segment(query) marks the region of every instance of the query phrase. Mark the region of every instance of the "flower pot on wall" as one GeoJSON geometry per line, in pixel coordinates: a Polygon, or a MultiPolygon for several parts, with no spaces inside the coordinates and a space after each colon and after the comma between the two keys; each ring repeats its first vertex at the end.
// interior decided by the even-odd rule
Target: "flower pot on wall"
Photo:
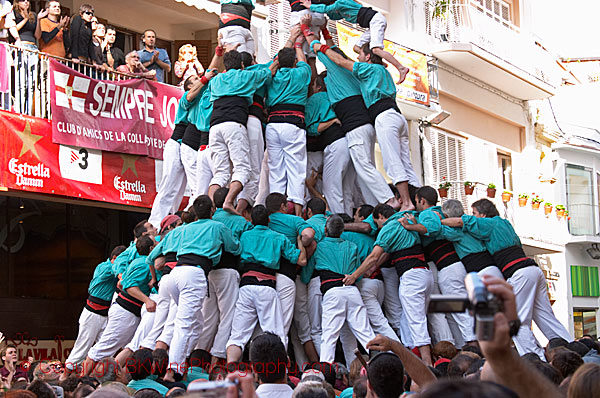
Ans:
{"type": "Polygon", "coordinates": [[[474,191],[474,186],[472,185],[470,186],[464,186],[464,189],[465,195],[472,195],[474,191]]]}
{"type": "Polygon", "coordinates": [[[531,205],[533,210],[538,210],[540,207],[540,203],[538,202],[532,202],[532,204],[531,205]]]}
{"type": "Polygon", "coordinates": [[[518,201],[520,207],[525,207],[527,203],[528,199],[529,198],[519,198],[518,201]]]}
{"type": "Polygon", "coordinates": [[[509,202],[512,198],[512,194],[507,192],[503,192],[502,195],[502,201],[506,203],[507,202],[509,202]]]}
{"type": "Polygon", "coordinates": [[[496,189],[494,188],[487,188],[487,197],[490,198],[495,198],[496,193],[496,189]]]}
{"type": "Polygon", "coordinates": [[[448,194],[448,189],[446,188],[439,188],[438,190],[440,198],[447,198],[448,194]]]}

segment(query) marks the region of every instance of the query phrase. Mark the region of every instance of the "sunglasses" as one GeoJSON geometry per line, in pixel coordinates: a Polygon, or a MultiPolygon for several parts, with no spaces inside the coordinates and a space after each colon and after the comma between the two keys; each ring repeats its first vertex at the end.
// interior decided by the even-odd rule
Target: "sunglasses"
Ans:
{"type": "Polygon", "coordinates": [[[84,11],[83,14],[90,15],[94,16],[92,15],[94,15],[94,11],[84,11]]]}

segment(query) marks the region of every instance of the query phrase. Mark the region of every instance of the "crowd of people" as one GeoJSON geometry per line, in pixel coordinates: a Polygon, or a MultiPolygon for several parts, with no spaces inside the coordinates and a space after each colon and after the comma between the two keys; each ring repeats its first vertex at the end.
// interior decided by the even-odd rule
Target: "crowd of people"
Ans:
{"type": "MultiPolygon", "coordinates": [[[[173,135],[164,146],[162,176],[149,219],[136,224],[130,246],[118,246],[94,271],[74,346],[62,372],[47,372],[45,361],[19,374],[10,345],[4,352],[3,384],[12,389],[24,387],[38,395],[175,396],[223,387],[222,396],[296,397],[398,397],[407,391],[426,396],[555,396],[592,397],[599,369],[598,343],[589,335],[576,342],[552,312],[543,271],[524,252],[516,232],[491,201],[483,198],[472,204],[472,215],[464,214],[464,203],[446,199],[440,206],[436,189],[421,185],[411,164],[407,123],[396,104],[396,86],[410,71],[384,49],[385,16],[352,0],[290,1],[293,26],[288,40],[272,62],[256,64],[251,24],[252,0],[221,0],[219,42],[209,67],[191,61],[177,71],[185,77],[173,135]],[[478,340],[471,313],[427,313],[431,293],[466,297],[465,277],[474,272],[502,304],[495,316],[492,340],[478,340]],[[354,47],[358,61],[354,62],[335,45],[327,29],[326,18],[356,23],[367,30],[354,47]],[[390,185],[374,165],[374,144],[377,139],[390,185]],[[544,351],[531,330],[533,320],[550,342],[544,351]],[[190,191],[189,203],[183,212],[178,211],[186,186],[190,191]],[[397,68],[397,80],[386,70],[387,64],[397,68]],[[232,384],[202,384],[209,380],[224,380],[232,384]],[[325,69],[317,74],[317,58],[325,69]]],[[[144,68],[155,65],[152,76],[160,80],[171,67],[166,53],[155,49],[155,32],[144,32],[145,49],[125,56],[105,50],[112,69],[123,57],[129,73],[149,73],[144,68]]],[[[107,36],[111,29],[91,30],[93,8],[82,4],[78,24],[86,27],[70,57],[94,61],[94,47],[84,38],[107,36]]]]}

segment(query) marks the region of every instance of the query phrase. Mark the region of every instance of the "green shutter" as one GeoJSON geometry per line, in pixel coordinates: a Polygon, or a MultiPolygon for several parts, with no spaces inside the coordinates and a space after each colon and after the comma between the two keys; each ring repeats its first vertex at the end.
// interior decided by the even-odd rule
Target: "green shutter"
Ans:
{"type": "Polygon", "coordinates": [[[594,266],[571,266],[571,280],[572,294],[573,296],[588,297],[600,297],[600,288],[598,267],[594,266]]]}

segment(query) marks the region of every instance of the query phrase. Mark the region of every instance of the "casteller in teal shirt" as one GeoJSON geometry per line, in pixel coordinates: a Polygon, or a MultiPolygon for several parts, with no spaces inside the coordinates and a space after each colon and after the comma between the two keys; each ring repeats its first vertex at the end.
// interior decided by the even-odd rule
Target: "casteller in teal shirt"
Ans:
{"type": "Polygon", "coordinates": [[[396,96],[396,87],[391,75],[383,65],[363,62],[355,62],[353,68],[353,75],[359,80],[361,92],[367,108],[371,107],[374,104],[383,99],[390,98],[395,100],[396,96]]]}
{"type": "Polygon", "coordinates": [[[124,291],[132,287],[138,287],[147,297],[150,293],[150,288],[148,285],[151,279],[151,275],[149,266],[146,262],[146,256],[140,256],[131,262],[131,263],[124,273],[121,282],[124,291]]]}
{"type": "Polygon", "coordinates": [[[223,223],[209,219],[200,219],[183,227],[180,246],[177,252],[177,257],[188,254],[206,257],[215,265],[219,263],[222,253],[222,249],[234,255],[239,255],[240,251],[239,240],[234,237],[230,229],[226,227],[223,223]]]}
{"type": "Polygon", "coordinates": [[[109,258],[107,260],[99,264],[94,271],[93,277],[89,285],[88,291],[89,295],[106,301],[110,301],[115,293],[116,285],[118,280],[112,271],[112,264],[109,258]]]}
{"type": "Polygon", "coordinates": [[[267,92],[266,103],[267,107],[272,107],[279,104],[289,104],[305,106],[308,98],[308,90],[311,79],[311,67],[305,62],[299,61],[294,68],[279,68],[273,77],[266,82],[267,92]]]}
{"type": "Polygon", "coordinates": [[[240,256],[242,264],[250,263],[260,265],[272,269],[279,269],[280,258],[284,257],[293,264],[296,264],[300,255],[300,250],[287,239],[284,235],[274,231],[265,226],[257,225],[253,229],[243,233],[240,240],[241,252],[240,256]]]}

